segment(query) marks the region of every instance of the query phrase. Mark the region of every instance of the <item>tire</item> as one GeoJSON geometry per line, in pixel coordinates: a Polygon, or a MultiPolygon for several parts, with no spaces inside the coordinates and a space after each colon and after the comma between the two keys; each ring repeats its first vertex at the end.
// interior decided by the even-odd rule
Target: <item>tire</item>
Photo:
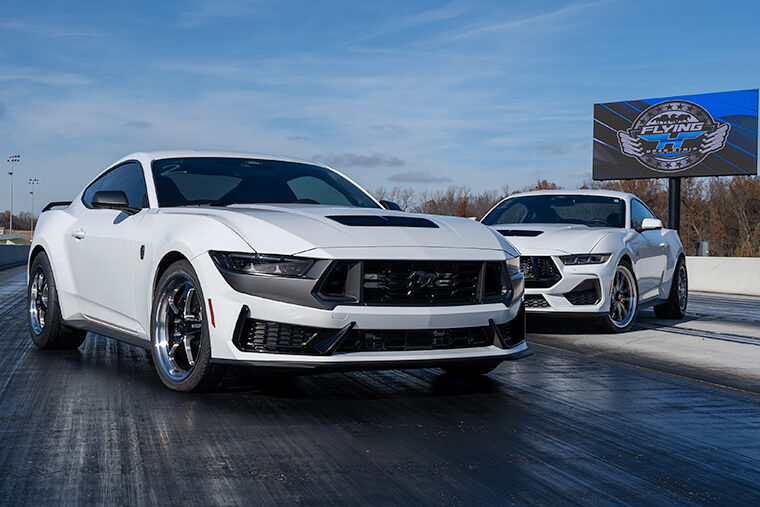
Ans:
{"type": "Polygon", "coordinates": [[[186,392],[213,388],[221,381],[225,372],[225,367],[211,363],[211,347],[206,315],[206,307],[200,282],[191,264],[183,259],[170,265],[160,278],[154,294],[151,316],[151,355],[157,374],[166,387],[172,390],[186,392]]]}
{"type": "Polygon", "coordinates": [[[459,376],[478,376],[485,375],[493,371],[503,361],[484,360],[484,361],[447,365],[440,368],[448,374],[459,376]]]}
{"type": "Polygon", "coordinates": [[[684,257],[680,257],[675,268],[668,299],[665,303],[654,306],[654,312],[658,318],[680,320],[685,317],[688,300],[688,274],[686,268],[684,257]]]}
{"type": "Polygon", "coordinates": [[[33,342],[40,349],[46,350],[75,349],[82,344],[86,336],[86,331],[76,329],[66,325],[63,321],[53,271],[46,253],[41,251],[32,261],[27,292],[27,310],[29,330],[33,342]]]}
{"type": "Polygon", "coordinates": [[[632,326],[637,316],[639,299],[637,281],[631,265],[624,260],[617,266],[611,287],[610,296],[610,312],[601,318],[601,327],[603,331],[611,333],[618,333],[627,332],[632,326]]]}

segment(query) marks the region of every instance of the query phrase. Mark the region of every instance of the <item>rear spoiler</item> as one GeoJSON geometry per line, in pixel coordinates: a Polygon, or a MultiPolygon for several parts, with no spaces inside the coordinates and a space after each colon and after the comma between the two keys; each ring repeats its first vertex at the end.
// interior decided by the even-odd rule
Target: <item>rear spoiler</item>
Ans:
{"type": "Polygon", "coordinates": [[[51,202],[44,207],[41,212],[45,212],[51,210],[52,208],[57,207],[63,206],[67,207],[72,204],[72,201],[59,201],[55,202],[51,202]]]}

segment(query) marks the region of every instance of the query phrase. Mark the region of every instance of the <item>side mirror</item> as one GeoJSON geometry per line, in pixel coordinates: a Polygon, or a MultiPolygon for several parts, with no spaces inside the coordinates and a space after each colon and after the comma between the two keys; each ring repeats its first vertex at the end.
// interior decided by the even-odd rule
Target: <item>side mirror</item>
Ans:
{"type": "Polygon", "coordinates": [[[663,224],[661,220],[652,218],[646,218],[642,220],[641,229],[642,231],[651,230],[657,230],[663,228],[663,224]]]}
{"type": "Polygon", "coordinates": [[[92,206],[97,209],[111,209],[120,210],[130,214],[134,214],[140,211],[137,209],[129,207],[128,199],[124,191],[97,191],[93,197],[92,206]]]}
{"type": "Polygon", "coordinates": [[[379,200],[380,203],[385,209],[397,211],[403,211],[400,206],[396,203],[392,201],[386,200],[379,200]]]}

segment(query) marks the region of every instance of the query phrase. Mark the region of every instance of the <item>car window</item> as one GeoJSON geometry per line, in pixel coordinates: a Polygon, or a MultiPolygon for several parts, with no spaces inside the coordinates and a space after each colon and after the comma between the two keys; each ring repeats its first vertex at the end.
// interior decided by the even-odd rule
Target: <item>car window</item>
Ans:
{"type": "Polygon", "coordinates": [[[351,206],[351,203],[346,196],[340,193],[336,188],[321,180],[312,176],[301,176],[288,181],[287,184],[295,195],[299,202],[316,204],[316,203],[337,205],[344,206],[351,206]]]}
{"type": "Polygon", "coordinates": [[[653,214],[649,210],[643,203],[636,199],[632,199],[631,204],[631,227],[637,230],[641,230],[642,221],[646,218],[655,218],[653,214]]]}
{"type": "Polygon", "coordinates": [[[378,204],[357,186],[337,173],[325,168],[309,164],[273,160],[213,157],[185,157],[155,160],[152,164],[152,171],[160,207],[169,207],[218,203],[258,204],[275,203],[288,203],[379,208],[378,204]]]}
{"type": "Polygon", "coordinates": [[[625,200],[615,197],[575,194],[549,194],[512,197],[502,202],[487,215],[483,218],[482,222],[487,225],[516,224],[574,224],[585,225],[589,227],[624,227],[625,219],[625,200]]]}
{"type": "Polygon", "coordinates": [[[182,198],[190,202],[194,202],[201,201],[205,199],[209,200],[218,201],[238,186],[242,180],[240,177],[220,175],[196,174],[183,172],[170,173],[163,177],[170,181],[175,185],[171,186],[168,182],[163,185],[161,196],[165,196],[171,193],[166,191],[166,187],[177,190],[182,198]]]}
{"type": "Polygon", "coordinates": [[[96,192],[101,191],[123,191],[127,197],[129,207],[136,208],[144,208],[148,207],[148,201],[146,185],[142,166],[137,162],[128,162],[117,167],[109,171],[93,182],[85,191],[82,198],[84,203],[88,208],[92,208],[92,200],[96,192]]]}

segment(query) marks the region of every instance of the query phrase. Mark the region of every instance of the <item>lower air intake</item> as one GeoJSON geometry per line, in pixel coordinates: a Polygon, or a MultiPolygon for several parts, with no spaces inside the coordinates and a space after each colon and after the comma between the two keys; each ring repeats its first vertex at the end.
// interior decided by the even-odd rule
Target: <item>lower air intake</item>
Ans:
{"type": "Polygon", "coordinates": [[[573,305],[596,305],[601,299],[601,291],[599,281],[589,279],[582,282],[571,291],[563,294],[566,299],[573,305]]]}
{"type": "Polygon", "coordinates": [[[540,295],[524,295],[524,303],[526,308],[546,308],[551,307],[547,301],[543,296],[539,294],[540,295]]]}

